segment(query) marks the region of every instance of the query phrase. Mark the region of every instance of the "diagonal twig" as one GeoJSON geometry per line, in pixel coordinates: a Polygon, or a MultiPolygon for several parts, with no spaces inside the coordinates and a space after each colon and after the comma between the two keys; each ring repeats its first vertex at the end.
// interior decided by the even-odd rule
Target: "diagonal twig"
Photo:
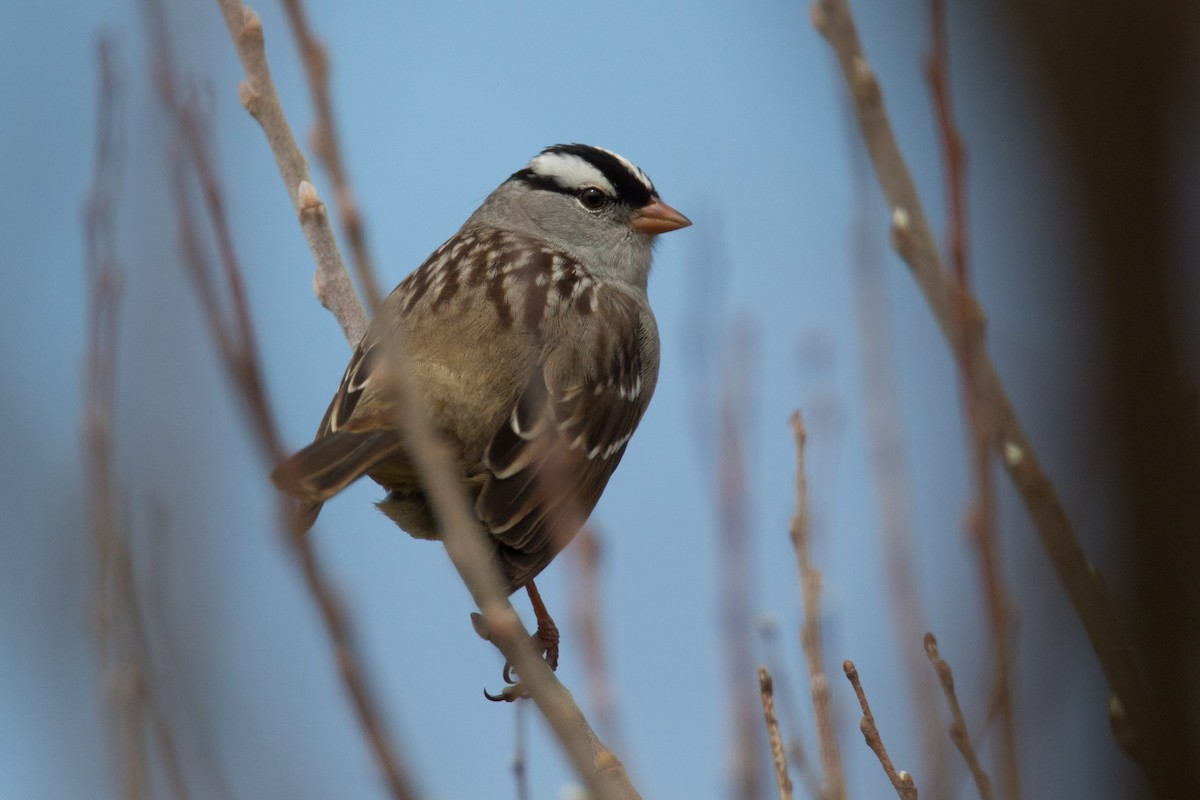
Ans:
{"type": "Polygon", "coordinates": [[[313,150],[332,180],[334,199],[344,234],[357,275],[360,290],[367,299],[367,308],[377,308],[382,300],[374,266],[367,244],[362,215],[352,190],[342,155],[329,86],[329,60],[326,48],[316,37],[309,25],[304,3],[300,0],[283,0],[283,5],[295,40],[299,49],[308,80],[316,117],[311,137],[313,150]]]}
{"type": "Polygon", "coordinates": [[[239,98],[246,109],[258,122],[267,138],[290,199],[297,211],[303,232],[316,261],[314,289],[320,302],[333,313],[351,345],[357,344],[366,328],[367,320],[344,265],[324,204],[317,197],[307,163],[295,140],[284,113],[266,58],[261,20],[255,12],[238,0],[217,0],[247,77],[239,86],[239,98]]]}
{"type": "Polygon", "coordinates": [[[894,766],[883,743],[864,691],[856,668],[852,661],[846,660],[843,664],[843,669],[854,690],[863,714],[860,723],[860,729],[869,747],[875,754],[901,800],[918,800],[918,791],[910,774],[903,770],[897,771],[894,766]]]}
{"type": "Polygon", "coordinates": [[[993,800],[994,795],[992,791],[990,779],[980,764],[972,744],[962,711],[955,691],[952,671],[948,663],[940,657],[936,639],[932,633],[926,633],[924,641],[924,649],[942,688],[952,716],[952,722],[949,730],[951,739],[962,755],[971,772],[982,800],[993,800]]]}
{"type": "Polygon", "coordinates": [[[995,660],[995,686],[992,692],[1001,727],[994,743],[1001,768],[1003,795],[1012,798],[1019,798],[1019,776],[1016,755],[1016,734],[1013,708],[1012,643],[1009,603],[1003,580],[997,528],[997,507],[990,449],[992,423],[989,412],[980,395],[979,355],[984,346],[982,326],[970,325],[966,300],[971,284],[967,254],[968,222],[966,207],[966,155],[963,140],[954,118],[951,99],[948,44],[944,3],[940,0],[930,0],[932,44],[925,66],[936,113],[936,126],[942,146],[947,200],[947,251],[958,289],[954,310],[959,333],[961,354],[959,374],[960,390],[965,412],[973,501],[967,517],[968,531],[978,551],[980,570],[995,660]]]}
{"type": "Polygon", "coordinates": [[[821,575],[813,566],[811,556],[811,531],[808,513],[808,494],[804,463],[805,430],[800,414],[797,410],[792,414],[790,422],[795,440],[797,459],[796,487],[797,509],[791,523],[790,534],[796,556],[803,597],[804,617],[801,632],[801,644],[807,660],[823,777],[822,797],[831,800],[845,800],[846,790],[831,703],[829,680],[823,666],[820,624],[820,603],[821,575]]]}
{"type": "Polygon", "coordinates": [[[763,714],[768,736],[773,765],[775,769],[777,786],[779,790],[780,800],[791,800],[793,787],[788,772],[787,759],[775,710],[773,681],[766,666],[760,666],[758,673],[763,714]]]}

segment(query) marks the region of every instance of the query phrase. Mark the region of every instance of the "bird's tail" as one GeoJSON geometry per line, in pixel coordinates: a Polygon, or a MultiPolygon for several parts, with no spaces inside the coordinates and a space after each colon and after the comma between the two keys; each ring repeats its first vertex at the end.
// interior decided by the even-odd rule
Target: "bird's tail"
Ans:
{"type": "Polygon", "coordinates": [[[301,501],[295,522],[296,533],[302,533],[311,528],[324,502],[383,461],[403,451],[400,435],[390,431],[363,433],[342,431],[322,436],[281,463],[270,473],[271,480],[279,489],[301,501]]]}

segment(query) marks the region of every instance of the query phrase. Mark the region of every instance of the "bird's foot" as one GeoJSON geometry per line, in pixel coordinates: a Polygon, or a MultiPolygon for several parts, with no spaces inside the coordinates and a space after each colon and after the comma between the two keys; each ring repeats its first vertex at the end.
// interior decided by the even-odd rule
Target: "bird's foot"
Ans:
{"type": "MultiPolygon", "coordinates": [[[[540,620],[538,630],[530,637],[530,641],[539,655],[543,656],[551,671],[556,671],[558,665],[559,647],[559,632],[552,620],[548,620],[549,624],[545,626],[540,620]]],[[[502,673],[503,679],[507,685],[499,694],[492,694],[484,689],[484,694],[487,699],[496,702],[511,702],[529,696],[515,672],[512,662],[506,660],[502,673]]]]}
{"type": "MultiPolygon", "coordinates": [[[[556,671],[558,666],[560,634],[557,626],[546,610],[531,581],[527,586],[537,620],[537,631],[529,638],[536,652],[543,657],[552,671],[556,671]]],[[[514,671],[514,664],[506,660],[502,674],[503,679],[507,685],[499,694],[493,695],[485,690],[484,694],[487,699],[497,702],[512,702],[528,695],[514,671]]],[[[472,613],[472,620],[477,632],[485,640],[491,641],[491,631],[481,615],[472,613]]]]}

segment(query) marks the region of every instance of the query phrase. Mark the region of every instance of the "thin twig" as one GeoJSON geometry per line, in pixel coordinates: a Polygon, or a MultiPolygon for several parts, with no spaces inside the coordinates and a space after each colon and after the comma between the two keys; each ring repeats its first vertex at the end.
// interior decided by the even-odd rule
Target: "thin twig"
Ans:
{"type": "Polygon", "coordinates": [[[118,109],[119,87],[109,38],[101,38],[97,45],[98,87],[96,138],[92,179],[82,208],[85,237],[85,266],[89,295],[85,366],[83,435],[89,524],[94,551],[93,630],[105,696],[113,718],[113,744],[124,796],[134,799],[149,796],[147,757],[143,726],[142,670],[128,628],[128,612],[133,590],[113,457],[112,433],[122,273],[117,252],[115,215],[121,175],[121,135],[118,109]]]}
{"type": "Polygon", "coordinates": [[[601,537],[589,526],[585,526],[577,535],[570,551],[578,577],[571,596],[573,625],[583,655],[590,703],[595,715],[598,729],[604,738],[617,749],[622,750],[617,711],[605,646],[602,618],[603,606],[600,595],[600,565],[602,554],[601,537]]]}
{"type": "Polygon", "coordinates": [[[776,781],[781,800],[792,800],[792,785],[787,766],[787,759],[783,744],[775,709],[773,684],[771,676],[766,666],[760,666],[758,673],[763,714],[776,776],[776,781]]]}
{"type": "Polygon", "coordinates": [[[327,50],[311,31],[303,0],[283,0],[283,5],[304,66],[316,115],[311,141],[314,152],[332,179],[334,198],[342,228],[357,273],[360,290],[367,299],[368,308],[378,307],[382,300],[374,267],[367,244],[362,215],[354,196],[342,156],[329,87],[329,62],[327,50]]]}
{"type": "Polygon", "coordinates": [[[820,624],[820,608],[821,574],[812,565],[808,494],[804,463],[805,430],[800,414],[797,410],[792,414],[790,422],[795,440],[797,459],[796,486],[797,508],[790,527],[790,536],[795,552],[803,597],[804,617],[801,632],[801,644],[807,660],[823,776],[822,797],[826,800],[841,800],[847,796],[831,703],[829,682],[823,664],[820,624]]]}
{"type": "Polygon", "coordinates": [[[753,329],[746,319],[735,321],[729,338],[719,420],[717,463],[718,542],[720,555],[718,572],[722,635],[727,677],[729,711],[732,722],[729,747],[732,752],[732,780],[736,797],[752,800],[761,796],[760,760],[762,741],[755,698],[748,679],[754,673],[751,598],[753,574],[746,446],[750,411],[754,406],[751,395],[756,380],[753,371],[757,347],[753,329]]]}
{"type": "Polygon", "coordinates": [[[317,200],[307,163],[295,140],[283,110],[266,58],[262,25],[258,15],[239,0],[217,0],[247,77],[239,86],[239,97],[244,107],[257,120],[268,140],[290,199],[298,213],[303,232],[316,262],[314,289],[319,301],[333,313],[351,346],[357,344],[366,328],[367,320],[345,267],[324,205],[317,200]]]}
{"type": "Polygon", "coordinates": [[[772,674],[773,695],[776,707],[781,709],[788,735],[784,747],[786,757],[795,768],[806,793],[810,798],[821,798],[820,776],[814,773],[800,733],[801,717],[796,702],[789,689],[788,675],[780,644],[779,625],[773,617],[763,616],[757,626],[762,639],[765,663],[772,674]]]}
{"type": "Polygon", "coordinates": [[[863,734],[867,744],[875,754],[901,800],[918,800],[918,791],[910,774],[905,770],[896,771],[883,743],[864,691],[856,668],[852,661],[846,659],[843,663],[843,670],[852,685],[859,702],[863,715],[860,722],[860,729],[863,734]]]}
{"type": "MultiPolygon", "coordinates": [[[[1084,626],[1114,695],[1121,729],[1130,735],[1119,740],[1146,771],[1154,760],[1144,749],[1145,729],[1154,723],[1147,713],[1146,692],[1105,584],[1084,554],[1056,490],[1042,468],[985,348],[978,348],[969,372],[976,376],[980,401],[987,409],[992,426],[989,444],[1001,457],[1033,521],[1043,545],[1084,626]]],[[[954,310],[959,287],[942,262],[909,171],[899,149],[883,104],[880,86],[864,54],[846,0],[821,0],[813,6],[813,23],[834,49],[853,99],[858,122],[880,184],[892,210],[893,243],[910,268],[956,358],[963,363],[961,312],[954,310]]],[[[983,326],[983,315],[976,299],[968,294],[963,299],[969,326],[983,326]]]]}
{"type": "Polygon", "coordinates": [[[959,379],[967,426],[967,441],[974,499],[968,517],[968,531],[977,546],[995,660],[994,700],[1000,720],[1000,734],[994,741],[1002,770],[1002,795],[1012,798],[1020,797],[1011,673],[1012,662],[1009,605],[1002,575],[1002,562],[998,551],[997,510],[989,444],[992,425],[987,407],[981,402],[979,376],[975,371],[981,362],[977,354],[984,350],[983,327],[970,325],[966,300],[972,287],[967,256],[968,218],[966,207],[966,156],[962,137],[954,120],[950,88],[949,58],[944,4],[939,0],[930,0],[932,49],[925,67],[936,111],[937,127],[943,151],[946,189],[948,254],[959,289],[954,309],[961,338],[959,379]]]}
{"type": "Polygon", "coordinates": [[[97,47],[99,85],[93,179],[84,203],[85,265],[89,285],[84,432],[88,516],[95,552],[96,569],[93,604],[97,650],[105,672],[118,735],[116,739],[125,796],[134,798],[153,794],[149,778],[150,761],[146,734],[156,743],[171,797],[187,800],[188,795],[173,735],[153,690],[149,646],[141,614],[128,537],[125,531],[113,449],[113,424],[115,405],[120,300],[123,278],[117,246],[116,210],[120,189],[123,144],[118,106],[119,86],[111,39],[102,36],[97,47]]]}
{"type": "Polygon", "coordinates": [[[526,704],[518,703],[513,710],[515,732],[514,737],[514,751],[512,764],[517,800],[530,800],[530,794],[527,759],[528,753],[527,741],[526,704]]]}
{"type": "Polygon", "coordinates": [[[936,639],[932,633],[925,633],[924,647],[929,660],[941,685],[953,719],[949,729],[951,739],[962,755],[971,772],[982,800],[994,800],[990,779],[978,761],[955,691],[952,671],[948,663],[940,657],[936,639]]]}

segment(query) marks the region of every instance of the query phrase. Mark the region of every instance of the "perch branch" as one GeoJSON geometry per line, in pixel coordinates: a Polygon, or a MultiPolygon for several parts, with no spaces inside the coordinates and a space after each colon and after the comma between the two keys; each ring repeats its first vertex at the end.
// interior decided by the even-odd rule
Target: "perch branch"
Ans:
{"type": "MultiPolygon", "coordinates": [[[[541,711],[591,792],[601,798],[639,798],[618,758],[599,740],[569,693],[534,650],[528,634],[504,593],[501,577],[484,544],[484,535],[468,504],[465,491],[455,471],[455,459],[430,426],[428,412],[420,395],[407,389],[403,376],[408,373],[402,342],[388,349],[382,379],[395,396],[400,425],[437,517],[446,551],[481,613],[488,639],[501,651],[522,678],[522,685],[541,711]]],[[[360,340],[366,317],[351,289],[322,202],[307,176],[307,168],[288,127],[265,58],[262,26],[257,14],[238,0],[218,0],[247,76],[240,89],[241,99],[266,132],[287,187],[299,186],[302,224],[318,264],[318,297],[323,270],[328,268],[331,280],[344,281],[348,292],[335,294],[345,301],[328,306],[353,344],[360,340]]]]}

